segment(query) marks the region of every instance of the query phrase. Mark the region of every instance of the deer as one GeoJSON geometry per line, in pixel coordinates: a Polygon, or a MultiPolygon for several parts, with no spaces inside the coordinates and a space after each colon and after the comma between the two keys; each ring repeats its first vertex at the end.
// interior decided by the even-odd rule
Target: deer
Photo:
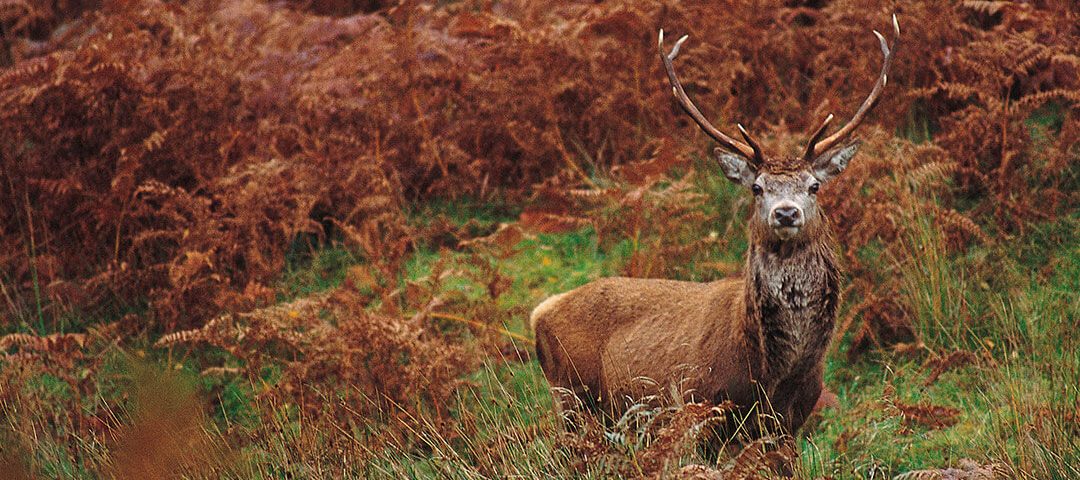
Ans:
{"type": "MultiPolygon", "coordinates": [[[[616,277],[599,279],[542,301],[530,314],[539,364],[555,396],[557,411],[569,408],[565,394],[570,393],[595,412],[617,418],[645,393],[650,378],[654,386],[679,384],[697,397],[719,404],[728,400],[741,412],[769,410],[775,426],[791,436],[804,424],[822,393],[824,364],[840,299],[841,275],[830,225],[816,198],[821,185],[841,175],[861,144],[851,136],[877,102],[886,85],[900,30],[896,15],[892,15],[893,42],[874,30],[884,56],[881,71],[869,95],[846,124],[826,137],[833,115],[829,114],[811,136],[803,152],[797,156],[767,156],[743,126],[737,125],[743,141],[735,140],[714,127],[688,97],[672,64],[688,36],[682,36],[666,54],[663,29],[659,30],[658,49],[678,106],[718,145],[712,153],[726,178],[750,191],[752,199],[747,227],[749,240],[742,275],[709,282],[616,277]],[[691,378],[680,378],[689,368],[699,373],[691,378]]],[[[745,434],[757,438],[770,432],[748,428],[745,434]]]]}

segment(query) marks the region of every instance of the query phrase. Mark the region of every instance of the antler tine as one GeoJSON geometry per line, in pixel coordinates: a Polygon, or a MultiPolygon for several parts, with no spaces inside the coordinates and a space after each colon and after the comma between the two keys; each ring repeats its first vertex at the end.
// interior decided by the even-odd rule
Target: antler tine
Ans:
{"type": "Polygon", "coordinates": [[[871,92],[848,123],[831,135],[822,140],[818,141],[832,117],[831,114],[814,135],[807,147],[805,156],[808,161],[829,150],[845,140],[859,125],[878,100],[888,80],[888,74],[900,35],[900,29],[895,13],[892,18],[894,30],[894,37],[891,45],[887,43],[884,37],[878,31],[872,31],[879,40],[884,58],[880,74],[871,92]]]}
{"type": "Polygon", "coordinates": [[[804,154],[804,160],[810,161],[815,158],[814,152],[814,148],[826,131],[828,126],[834,118],[834,115],[829,114],[814,133],[809,141],[804,154]]]}
{"type": "Polygon", "coordinates": [[[751,137],[745,128],[741,124],[737,124],[737,127],[743,137],[752,149],[754,153],[754,157],[757,161],[763,158],[761,150],[755,141],[751,137]]]}
{"type": "Polygon", "coordinates": [[[762,158],[758,147],[750,140],[748,135],[743,131],[744,138],[750,141],[751,145],[736,140],[722,133],[711,124],[689,98],[686,94],[676,75],[672,61],[677,56],[683,43],[689,38],[686,34],[678,40],[669,54],[664,53],[664,30],[660,29],[658,39],[658,47],[672,87],[672,91],[680,106],[698,125],[702,130],[720,144],[723,148],[746,157],[754,164],[759,164],[762,158]]]}

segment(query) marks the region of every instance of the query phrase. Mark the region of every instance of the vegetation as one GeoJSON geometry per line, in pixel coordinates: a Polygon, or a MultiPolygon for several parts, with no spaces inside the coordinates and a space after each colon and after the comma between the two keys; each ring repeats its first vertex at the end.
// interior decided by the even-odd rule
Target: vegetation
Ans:
{"type": "Polygon", "coordinates": [[[211,1],[50,2],[0,2],[0,330],[0,473],[17,478],[605,477],[769,478],[779,461],[801,478],[1080,478],[1080,154],[1080,6],[1066,0],[930,2],[789,1],[665,2],[309,2],[211,1]],[[870,87],[881,61],[871,28],[884,29],[895,11],[904,31],[885,96],[859,134],[865,143],[848,170],[820,194],[841,246],[846,286],[825,382],[839,399],[805,427],[793,448],[755,443],[710,458],[695,446],[722,407],[683,400],[636,409],[612,426],[584,417],[580,431],[564,432],[533,354],[527,312],[543,298],[604,276],[627,275],[707,281],[740,272],[749,196],[725,180],[706,153],[711,147],[671,99],[655,45],[657,29],[693,37],[680,56],[680,79],[715,125],[745,124],[770,151],[795,151],[826,114],[849,117],[870,87]]]}

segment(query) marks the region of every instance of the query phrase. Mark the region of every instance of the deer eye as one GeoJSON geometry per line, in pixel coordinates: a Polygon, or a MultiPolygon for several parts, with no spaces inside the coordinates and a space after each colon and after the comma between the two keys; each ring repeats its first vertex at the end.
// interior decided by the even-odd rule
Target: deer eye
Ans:
{"type": "Polygon", "coordinates": [[[820,184],[818,182],[814,182],[809,188],[809,193],[812,194],[816,194],[820,188],[820,184]]]}
{"type": "Polygon", "coordinates": [[[762,194],[763,190],[761,186],[757,184],[753,184],[751,188],[753,195],[758,196],[762,194]]]}

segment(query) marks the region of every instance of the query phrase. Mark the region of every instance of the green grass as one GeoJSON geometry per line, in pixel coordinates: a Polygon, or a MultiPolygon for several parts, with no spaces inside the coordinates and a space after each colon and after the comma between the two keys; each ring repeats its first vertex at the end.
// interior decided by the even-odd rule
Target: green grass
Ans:
{"type": "MultiPolygon", "coordinates": [[[[827,362],[826,385],[839,396],[840,406],[826,411],[805,428],[799,440],[801,478],[885,478],[911,470],[955,466],[960,459],[1004,463],[1029,478],[1078,478],[1080,461],[1080,429],[1075,425],[1080,407],[1080,336],[1075,331],[1080,319],[1080,213],[1033,227],[1031,233],[1012,242],[976,247],[959,254],[946,253],[929,223],[907,240],[922,261],[899,269],[908,301],[916,307],[916,332],[928,348],[914,353],[871,352],[852,364],[845,358],[846,338],[827,362]],[[954,425],[939,428],[905,424],[896,403],[954,407],[960,412],[954,425]],[[928,385],[926,359],[960,349],[975,352],[981,360],[946,372],[928,385]]],[[[449,438],[426,418],[409,418],[405,423],[415,442],[368,451],[370,459],[352,464],[347,474],[378,478],[466,478],[575,476],[594,479],[610,476],[614,470],[602,460],[576,470],[537,362],[495,354],[468,378],[469,387],[459,389],[450,408],[459,424],[456,438],[449,438]]],[[[106,398],[82,399],[88,409],[96,402],[109,402],[123,418],[135,405],[124,397],[138,388],[138,364],[173,372],[213,409],[207,429],[218,439],[261,437],[230,456],[228,471],[238,478],[338,475],[301,450],[317,451],[321,440],[292,405],[267,405],[256,393],[263,387],[238,378],[198,375],[198,355],[228,358],[223,353],[199,352],[172,357],[143,337],[108,352],[112,357],[94,377],[106,398]],[[269,408],[277,413],[269,426],[258,413],[269,408]]],[[[502,328],[529,337],[525,317],[530,308],[545,297],[619,272],[633,250],[626,239],[602,245],[591,228],[566,233],[534,235],[519,242],[512,257],[486,259],[513,284],[498,300],[500,309],[515,312],[502,328]]],[[[350,268],[365,260],[338,246],[294,257],[278,286],[284,300],[339,287],[350,268]]],[[[94,478],[108,454],[105,439],[83,439],[81,448],[93,462],[68,457],[69,448],[46,437],[27,444],[40,474],[49,477],[94,478]]],[[[418,223],[436,211],[483,234],[512,219],[513,211],[498,206],[477,211],[444,205],[413,213],[418,223]]],[[[441,262],[454,261],[465,255],[440,245],[421,244],[407,261],[400,282],[421,281],[441,262]]],[[[40,402],[62,404],[71,394],[68,384],[52,376],[38,376],[25,385],[40,402]]],[[[465,278],[452,278],[444,288],[459,290],[472,299],[484,298],[484,288],[465,278]]],[[[700,187],[729,202],[732,191],[707,176],[700,187]]],[[[732,241],[718,256],[738,259],[746,244],[732,241]]],[[[372,426],[342,425],[360,440],[372,426]]],[[[59,411],[54,418],[38,417],[18,420],[47,424],[65,416],[59,411]]],[[[274,371],[268,370],[264,382],[274,383],[274,371]]],[[[629,447],[626,454],[634,462],[635,451],[629,447]]]]}
{"type": "MultiPolygon", "coordinates": [[[[841,406],[827,411],[801,437],[802,477],[879,478],[912,470],[950,466],[965,458],[981,462],[1003,462],[1045,478],[1066,478],[1077,473],[1070,463],[1080,460],[1080,441],[1060,434],[1068,427],[1034,429],[1031,414],[1047,408],[1061,414],[1077,405],[1077,341],[1072,331],[1080,308],[1071,299],[1080,277],[1079,219],[1075,216],[1037,227],[1034,243],[1018,250],[993,247],[952,256],[939,249],[942,240],[931,233],[910,240],[912,247],[924,252],[922,263],[903,270],[918,317],[917,330],[937,355],[964,348],[985,355],[986,361],[955,368],[927,386],[926,351],[910,356],[877,352],[852,365],[840,353],[828,359],[827,384],[839,394],[841,406]],[[955,424],[941,429],[906,424],[893,402],[954,407],[961,411],[955,424]],[[984,279],[981,264],[998,255],[998,264],[1012,266],[1005,279],[984,279]],[[1048,279],[1032,271],[1052,257],[1057,268],[1048,279]],[[1051,239],[1073,247],[1056,250],[1038,239],[1051,239]],[[1007,291],[986,288],[990,283],[1010,285],[1007,291]],[[962,320],[975,317],[976,325],[962,320]],[[1034,251],[1043,258],[1029,258],[1034,251]]],[[[530,476],[567,472],[567,461],[556,445],[559,439],[543,377],[536,364],[492,359],[474,378],[477,387],[462,392],[457,408],[477,427],[463,444],[451,445],[430,431],[422,434],[432,451],[428,456],[405,451],[387,451],[371,472],[420,478],[435,474],[474,479],[495,471],[530,476]],[[525,439],[514,433],[539,427],[541,436],[525,439]]],[[[590,229],[564,234],[539,236],[521,242],[517,256],[497,261],[498,269],[514,279],[513,288],[500,301],[532,305],[551,293],[562,292],[613,272],[626,257],[626,244],[617,244],[605,251],[598,246],[590,229]]],[[[410,276],[425,276],[439,254],[420,251],[410,264],[410,276]]],[[[584,472],[584,476],[602,475],[603,466],[584,472]]]]}
{"type": "MultiPolygon", "coordinates": [[[[828,359],[826,383],[840,396],[840,407],[827,411],[804,432],[800,441],[802,473],[806,478],[881,478],[912,470],[955,466],[960,459],[1004,463],[1038,478],[1071,478],[1080,462],[1080,439],[1063,418],[1080,405],[1076,388],[1080,383],[1077,334],[1073,333],[1080,311],[1075,298],[1080,276],[1079,218],[1075,215],[1037,228],[1036,238],[1053,238],[1055,244],[1030,245],[1018,250],[1001,246],[981,247],[961,255],[949,255],[939,249],[923,256],[924,261],[902,271],[917,309],[917,332],[932,350],[908,354],[872,353],[852,365],[840,353],[828,359]],[[906,424],[893,402],[955,407],[960,413],[955,424],[942,428],[906,424]],[[930,371],[923,365],[930,356],[946,354],[958,349],[976,351],[984,360],[948,371],[932,384],[924,384],[930,371]],[[1056,269],[1048,278],[1035,270],[1044,263],[1027,256],[1032,250],[1053,261],[1056,269]],[[995,266],[1008,265],[1011,271],[983,268],[992,256],[995,266]],[[1008,285],[1006,289],[988,288],[991,283],[1008,285]]],[[[509,364],[488,364],[480,374],[479,386],[463,394],[461,409],[483,423],[485,435],[466,443],[453,459],[442,458],[444,451],[434,457],[416,458],[404,455],[383,459],[392,471],[423,475],[407,466],[438,457],[447,462],[442,468],[459,469],[461,479],[485,475],[472,469],[488,445],[488,436],[540,423],[550,424],[549,401],[542,374],[535,364],[509,364]]],[[[498,264],[516,280],[507,298],[532,304],[552,293],[563,291],[613,271],[624,256],[598,250],[588,230],[568,234],[542,236],[521,243],[519,255],[498,264]]],[[[525,477],[567,468],[558,458],[553,429],[536,444],[505,446],[525,477]]],[[[927,234],[909,241],[922,253],[940,246],[940,239],[927,234]]]]}

